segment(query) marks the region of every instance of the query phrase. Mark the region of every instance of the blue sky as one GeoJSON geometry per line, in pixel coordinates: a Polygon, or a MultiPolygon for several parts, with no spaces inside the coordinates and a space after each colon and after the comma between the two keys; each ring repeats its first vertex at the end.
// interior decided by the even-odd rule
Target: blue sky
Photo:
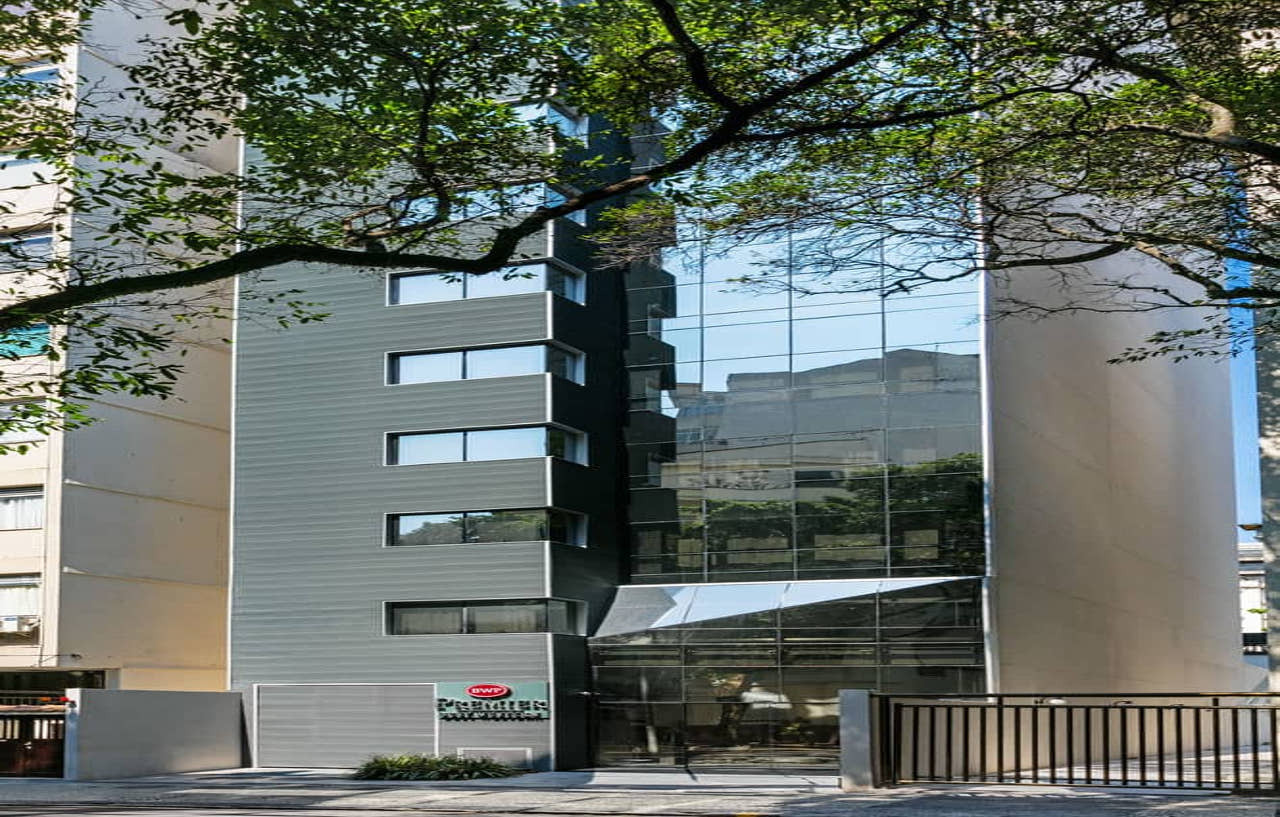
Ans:
{"type": "MultiPolygon", "coordinates": [[[[1258,460],[1255,357],[1251,349],[1234,357],[1230,362],[1232,379],[1232,407],[1235,442],[1236,468],[1236,510],[1237,524],[1261,523],[1259,468],[1258,460]]],[[[1251,535],[1241,530],[1240,534],[1241,540],[1251,540],[1251,535]]]]}

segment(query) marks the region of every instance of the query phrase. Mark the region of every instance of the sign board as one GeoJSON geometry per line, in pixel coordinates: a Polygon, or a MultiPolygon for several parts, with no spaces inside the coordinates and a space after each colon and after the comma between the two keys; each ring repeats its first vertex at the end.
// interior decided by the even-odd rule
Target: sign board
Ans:
{"type": "Polygon", "coordinates": [[[550,719],[550,706],[547,682],[528,682],[506,683],[492,681],[470,682],[441,682],[436,684],[436,710],[441,721],[537,721],[550,719]]]}

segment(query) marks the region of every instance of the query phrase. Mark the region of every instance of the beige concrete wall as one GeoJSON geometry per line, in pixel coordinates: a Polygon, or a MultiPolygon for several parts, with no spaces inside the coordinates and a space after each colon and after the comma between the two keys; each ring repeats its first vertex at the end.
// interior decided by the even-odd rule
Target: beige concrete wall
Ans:
{"type": "MultiPolygon", "coordinates": [[[[1237,689],[1244,682],[1238,631],[1229,374],[1225,361],[1150,362],[1110,365],[1106,361],[1159,328],[1199,324],[1196,313],[1077,314],[1033,322],[1011,317],[988,324],[988,348],[994,560],[993,603],[998,688],[1007,692],[1180,691],[1237,689]]],[[[1054,298],[1049,279],[1021,273],[1012,288],[989,287],[989,300],[997,303],[1011,292],[1022,299],[1054,298]]]]}
{"type": "MultiPolygon", "coordinates": [[[[41,531],[0,531],[0,573],[40,573],[44,581],[41,644],[33,647],[0,645],[0,667],[110,670],[111,682],[127,688],[225,689],[225,640],[229,466],[230,357],[223,339],[231,335],[227,321],[214,321],[181,327],[182,346],[169,356],[186,369],[175,396],[165,401],[108,394],[89,406],[95,425],[49,438],[28,454],[0,456],[0,486],[45,485],[47,522],[41,531]]],[[[126,87],[120,64],[139,58],[141,39],[173,30],[163,19],[173,7],[146,0],[125,6],[105,6],[87,29],[82,46],[66,56],[66,68],[100,96],[126,87]]],[[[191,175],[235,166],[239,151],[228,139],[184,156],[158,149],[152,157],[176,171],[191,175]]],[[[37,223],[54,200],[57,189],[47,185],[14,195],[22,211],[5,223],[37,223]]],[[[105,224],[82,214],[58,249],[67,253],[103,253],[94,239],[105,224]]],[[[0,174],[0,186],[22,182],[17,173],[0,174]]],[[[163,317],[150,310],[137,317],[147,325],[163,317]]],[[[112,97],[111,105],[124,114],[128,102],[112,97]]],[[[136,248],[123,246],[115,251],[143,258],[136,248]]],[[[212,296],[229,305],[229,287],[212,296]]]]}
{"type": "Polygon", "coordinates": [[[70,691],[73,706],[68,708],[65,753],[65,778],[72,780],[90,780],[239,767],[241,763],[242,733],[241,697],[239,693],[84,689],[70,691]]]}

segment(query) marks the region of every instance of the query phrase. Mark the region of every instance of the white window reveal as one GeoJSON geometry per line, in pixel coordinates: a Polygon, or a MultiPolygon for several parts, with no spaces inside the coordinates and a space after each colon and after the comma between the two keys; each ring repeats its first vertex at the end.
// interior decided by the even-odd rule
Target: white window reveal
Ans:
{"type": "Polygon", "coordinates": [[[539,262],[505,268],[494,272],[481,275],[435,271],[394,274],[389,278],[388,299],[391,305],[430,303],[534,293],[547,291],[578,303],[584,303],[585,283],[581,274],[551,263],[539,262]]]}
{"type": "Polygon", "coordinates": [[[452,432],[405,433],[388,435],[386,465],[411,465],[553,457],[581,464],[586,464],[586,441],[584,433],[556,427],[537,426],[533,427],[492,429],[452,432]]]}
{"type": "Polygon", "coordinates": [[[389,385],[438,382],[549,373],[582,384],[583,363],[581,354],[555,345],[536,344],[519,346],[444,352],[399,353],[389,356],[387,379],[389,385]]]}
{"type": "Polygon", "coordinates": [[[0,489],[0,530],[38,529],[44,526],[44,493],[41,487],[0,489]]]}

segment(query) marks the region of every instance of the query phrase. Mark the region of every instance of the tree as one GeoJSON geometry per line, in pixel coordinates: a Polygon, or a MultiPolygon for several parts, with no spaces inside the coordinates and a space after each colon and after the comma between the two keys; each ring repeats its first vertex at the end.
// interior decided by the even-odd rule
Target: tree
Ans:
{"type": "MultiPolygon", "coordinates": [[[[1274,112],[1273,49],[1233,45],[1239,30],[1269,25],[1267,2],[1241,7],[1225,0],[1135,4],[1097,0],[1067,6],[1054,0],[982,4],[929,0],[591,0],[562,5],[530,0],[204,1],[170,12],[119,0],[35,0],[0,11],[0,34],[11,54],[53,55],[103,34],[99,21],[132,13],[154,30],[116,85],[23,82],[27,64],[11,63],[0,86],[0,128],[17,161],[41,160],[43,175],[14,193],[54,181],[62,192],[35,217],[16,200],[7,208],[13,228],[0,333],[62,326],[39,351],[69,360],[53,376],[9,377],[8,389],[52,401],[22,406],[16,422],[73,425],[84,420],[75,399],[107,390],[166,396],[181,368],[163,356],[189,323],[226,317],[227,298],[219,283],[288,262],[380,269],[429,267],[464,274],[514,274],[511,265],[531,255],[527,240],[552,220],[585,210],[601,218],[600,243],[620,264],[670,241],[673,208],[701,221],[710,236],[734,240],[787,227],[805,230],[814,264],[848,286],[902,289],[932,280],[1138,251],[1166,261],[1170,272],[1205,288],[1203,303],[1260,305],[1276,292],[1262,280],[1247,289],[1229,284],[1203,260],[1229,257],[1264,267],[1273,260],[1267,218],[1274,112]],[[231,139],[253,146],[244,167],[201,166],[198,160],[231,139]],[[78,249],[48,257],[42,244],[19,240],[44,223],[78,249]],[[869,282],[861,273],[887,259],[895,274],[869,282]],[[1101,214],[1071,205],[1079,196],[1108,204],[1101,214]],[[567,126],[580,111],[591,116],[587,136],[567,126]],[[635,163],[627,140],[645,134],[635,163]]],[[[303,293],[280,292],[259,305],[284,324],[323,317],[303,293]]]]}
{"type": "Polygon", "coordinates": [[[968,76],[976,92],[1000,89],[1003,99],[974,116],[949,118],[917,128],[835,133],[821,124],[797,128],[798,139],[775,145],[772,166],[703,197],[714,233],[740,240],[784,228],[807,237],[809,262],[821,287],[901,291],[981,273],[1007,279],[1048,268],[1062,286],[1056,296],[1029,302],[1006,296],[1000,310],[1037,316],[1070,311],[1141,311],[1189,307],[1205,313],[1205,323],[1196,329],[1157,333],[1143,346],[1118,353],[1117,361],[1169,354],[1176,358],[1231,351],[1253,337],[1232,309],[1250,311],[1260,333],[1280,329],[1280,231],[1276,220],[1280,191],[1280,3],[1207,0],[1059,3],[1026,0],[996,3],[973,25],[968,76]],[[1097,262],[1105,259],[1139,262],[1100,276],[1097,262]],[[1134,274],[1140,266],[1161,274],[1134,274]]]}

